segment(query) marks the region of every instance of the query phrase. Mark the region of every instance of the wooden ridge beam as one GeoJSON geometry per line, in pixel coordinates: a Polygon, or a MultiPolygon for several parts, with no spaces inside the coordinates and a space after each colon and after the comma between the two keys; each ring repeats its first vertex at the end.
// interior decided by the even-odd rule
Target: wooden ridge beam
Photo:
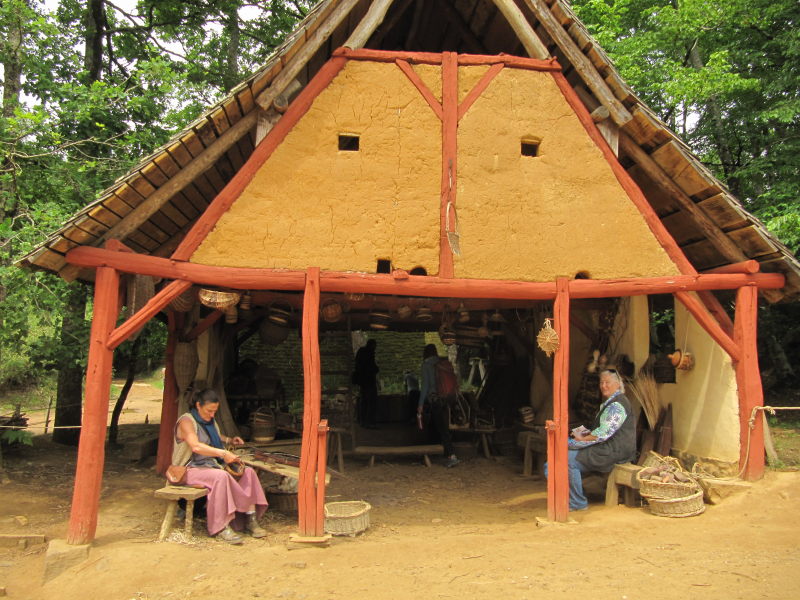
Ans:
{"type": "Polygon", "coordinates": [[[616,97],[590,60],[579,49],[571,37],[563,27],[555,18],[544,0],[524,0],[527,5],[553,40],[571,63],[576,71],[602,104],[609,108],[612,120],[621,127],[633,118],[631,114],[616,97]]]}
{"type": "Polygon", "coordinates": [[[511,0],[493,0],[493,2],[498,9],[504,16],[518,37],[529,56],[543,60],[549,58],[550,54],[517,5],[511,0]]]}
{"type": "MultiPolygon", "coordinates": [[[[443,60],[443,53],[377,50],[371,49],[363,49],[353,50],[346,48],[337,48],[331,56],[340,56],[352,60],[359,60],[379,62],[394,62],[401,60],[413,64],[441,65],[443,60]]],[[[546,60],[508,55],[487,55],[457,54],[458,66],[475,66],[501,64],[510,67],[543,71],[561,71],[561,67],[554,57],[546,60]]]]}
{"type": "Polygon", "coordinates": [[[393,0],[373,0],[366,14],[359,23],[343,45],[348,48],[355,49],[362,48],[383,21],[389,8],[391,7],[393,0]]]}
{"type": "Polygon", "coordinates": [[[312,57],[327,40],[360,0],[341,0],[327,18],[305,42],[301,48],[288,60],[281,70],[275,77],[268,88],[261,92],[256,99],[256,104],[265,110],[272,106],[273,102],[298,75],[312,57]]]}
{"type": "MultiPolygon", "coordinates": [[[[90,247],[78,247],[67,253],[67,261],[77,266],[90,268],[111,267],[122,272],[135,273],[168,279],[180,279],[203,285],[222,285],[234,289],[259,290],[303,290],[305,283],[305,272],[297,270],[266,269],[212,266],[90,247]]],[[[401,295],[446,298],[490,298],[520,300],[553,300],[557,291],[553,282],[534,282],[478,279],[449,279],[425,276],[407,276],[399,279],[392,274],[375,274],[323,271],[320,276],[321,290],[325,292],[361,292],[371,294],[401,295]]],[[[601,280],[582,279],[570,281],[570,298],[576,299],[618,297],[688,291],[734,289],[750,284],[761,289],[778,289],[785,285],[785,275],[777,273],[734,274],[696,274],[641,278],[625,278],[601,280]]]]}

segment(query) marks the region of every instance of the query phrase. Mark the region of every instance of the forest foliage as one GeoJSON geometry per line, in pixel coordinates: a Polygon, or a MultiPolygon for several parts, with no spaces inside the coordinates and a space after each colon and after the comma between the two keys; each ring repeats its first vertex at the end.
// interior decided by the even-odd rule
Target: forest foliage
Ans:
{"type": "MultiPolygon", "coordinates": [[[[136,0],[48,0],[3,0],[0,4],[0,60],[4,74],[0,140],[0,386],[28,384],[55,369],[80,371],[85,361],[90,310],[84,290],[47,274],[16,269],[12,264],[143,157],[153,151],[261,64],[316,2],[312,0],[136,0]]],[[[572,6],[641,98],[686,141],[707,166],[793,251],[800,249],[800,160],[800,4],[795,0],[573,0],[572,6]]],[[[794,377],[790,364],[800,350],[800,328],[795,323],[796,304],[764,309],[762,325],[765,348],[788,350],[790,357],[779,365],[782,380],[794,377]]],[[[158,360],[163,342],[163,330],[142,351],[158,360]]]]}

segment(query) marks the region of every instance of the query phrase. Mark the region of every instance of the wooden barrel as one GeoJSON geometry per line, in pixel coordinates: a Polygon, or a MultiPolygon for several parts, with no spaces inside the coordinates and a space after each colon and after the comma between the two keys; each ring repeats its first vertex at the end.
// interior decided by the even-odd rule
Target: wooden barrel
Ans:
{"type": "Polygon", "coordinates": [[[274,441],[276,432],[275,419],[273,412],[267,409],[260,409],[251,414],[251,436],[252,441],[261,443],[274,441]]]}

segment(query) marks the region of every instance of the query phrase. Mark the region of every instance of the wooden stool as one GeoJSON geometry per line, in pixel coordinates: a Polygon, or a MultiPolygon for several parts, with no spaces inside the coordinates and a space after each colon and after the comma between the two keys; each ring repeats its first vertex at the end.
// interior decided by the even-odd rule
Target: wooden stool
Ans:
{"type": "Polygon", "coordinates": [[[208,490],[205,488],[198,488],[186,486],[181,486],[169,485],[154,492],[154,496],[168,501],[166,512],[160,531],[158,540],[163,541],[167,536],[171,530],[177,509],[179,500],[182,499],[186,500],[186,511],[184,525],[184,532],[187,538],[191,538],[193,522],[193,513],[194,503],[196,499],[204,497],[208,495],[208,490]]]}
{"type": "Polygon", "coordinates": [[[489,436],[493,434],[497,431],[495,428],[477,428],[473,431],[479,435],[482,448],[484,455],[487,459],[494,459],[490,449],[491,444],[490,443],[489,436]]]}
{"type": "Polygon", "coordinates": [[[333,462],[334,459],[338,459],[338,468],[340,473],[344,473],[344,461],[342,443],[341,437],[343,433],[347,433],[347,429],[335,427],[329,427],[328,438],[329,446],[328,451],[329,463],[333,462]]]}
{"type": "Polygon", "coordinates": [[[624,501],[626,506],[633,507],[637,505],[637,500],[639,485],[636,475],[644,467],[630,463],[622,463],[616,465],[608,475],[606,487],[606,497],[605,502],[606,506],[617,506],[619,502],[619,488],[623,486],[624,492],[624,501]]]}

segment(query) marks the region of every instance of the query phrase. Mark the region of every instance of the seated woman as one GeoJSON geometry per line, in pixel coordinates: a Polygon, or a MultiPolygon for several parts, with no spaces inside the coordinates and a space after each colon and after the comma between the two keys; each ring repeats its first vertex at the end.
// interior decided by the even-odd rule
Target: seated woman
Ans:
{"type": "MultiPolygon", "coordinates": [[[[570,434],[568,456],[569,498],[569,510],[574,511],[588,509],[588,502],[583,491],[582,474],[593,471],[610,472],[616,464],[636,461],[636,429],[635,420],[630,403],[624,394],[624,385],[618,371],[611,369],[601,371],[599,386],[603,400],[593,422],[591,431],[582,426],[577,428],[570,434]]],[[[549,474],[545,465],[545,477],[549,474]]]]}
{"type": "Polygon", "coordinates": [[[207,500],[207,527],[210,535],[216,535],[226,543],[241,544],[243,539],[229,526],[239,512],[245,515],[245,530],[256,538],[264,537],[267,533],[257,522],[268,506],[262,487],[254,470],[243,466],[243,473],[238,480],[225,470],[224,465],[239,462],[237,455],[224,449],[223,442],[236,445],[245,443],[240,437],[227,437],[222,435],[214,418],[219,406],[219,398],[214,390],[207,389],[194,396],[194,407],[179,418],[176,424],[172,465],[187,466],[185,485],[204,487],[210,491],[207,500]]]}

